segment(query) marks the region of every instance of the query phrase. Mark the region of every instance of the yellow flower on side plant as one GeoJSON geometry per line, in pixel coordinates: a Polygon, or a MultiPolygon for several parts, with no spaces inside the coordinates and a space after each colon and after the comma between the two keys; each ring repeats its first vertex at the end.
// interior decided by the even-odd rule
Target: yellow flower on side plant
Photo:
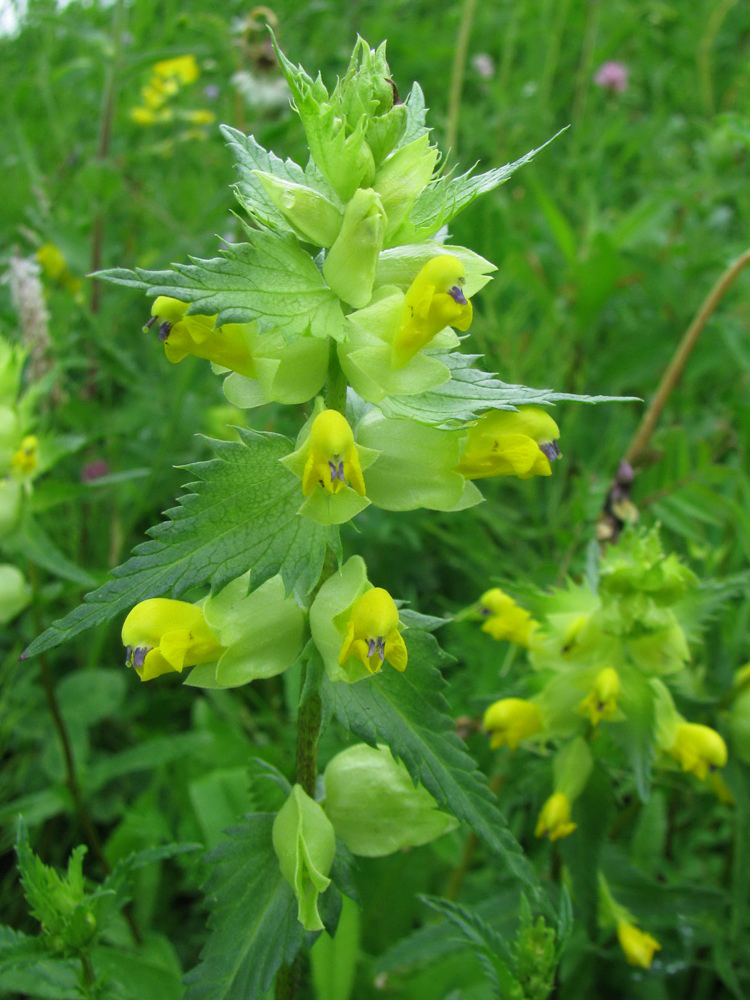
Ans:
{"type": "Polygon", "coordinates": [[[14,474],[19,477],[28,477],[32,475],[37,467],[38,459],[38,438],[33,435],[27,435],[23,439],[19,448],[14,452],[11,462],[14,474]]]}
{"type": "Polygon", "coordinates": [[[551,476],[551,463],[561,456],[557,443],[560,435],[559,427],[546,410],[535,406],[525,406],[517,411],[494,410],[482,416],[476,424],[469,428],[466,444],[458,471],[468,479],[476,479],[500,476],[515,476],[521,479],[527,479],[537,475],[551,476]]]}
{"type": "Polygon", "coordinates": [[[668,750],[669,754],[677,760],[683,771],[693,773],[701,780],[706,780],[709,772],[725,765],[727,760],[727,747],[719,733],[709,727],[699,724],[682,722],[677,725],[674,742],[668,750]]]}
{"type": "Polygon", "coordinates": [[[647,969],[651,966],[655,951],[662,949],[660,943],[650,935],[626,920],[618,920],[617,925],[617,936],[621,947],[629,964],[640,968],[647,969]]]}
{"type": "Polygon", "coordinates": [[[122,641],[126,648],[126,666],[133,666],[143,682],[172,671],[181,673],[183,669],[217,660],[224,650],[208,626],[201,608],[184,601],[162,598],[145,600],[135,606],[127,616],[122,629],[122,641]]]}
{"type": "Polygon", "coordinates": [[[365,496],[365,485],[358,452],[350,425],[344,416],[336,410],[325,409],[313,421],[309,438],[309,451],[302,478],[302,492],[307,498],[318,485],[327,493],[337,494],[348,484],[361,496],[365,496]]]}
{"type": "Polygon", "coordinates": [[[339,666],[344,666],[351,657],[360,661],[371,674],[378,673],[386,662],[399,671],[405,671],[408,656],[405,643],[398,629],[399,621],[398,609],[389,593],[382,588],[371,588],[356,600],[352,606],[347,624],[347,632],[338,659],[339,666]]]}
{"type": "Polygon", "coordinates": [[[417,275],[405,296],[399,329],[393,342],[392,357],[393,366],[399,368],[406,364],[415,354],[429,343],[437,333],[450,326],[465,332],[471,324],[473,313],[471,302],[466,299],[462,290],[466,277],[465,267],[457,258],[448,253],[431,259],[417,275]]]}
{"type": "Polygon", "coordinates": [[[190,354],[210,361],[243,375],[255,377],[255,369],[248,339],[249,324],[228,324],[219,327],[215,326],[216,316],[186,315],[189,304],[166,296],[160,296],[153,302],[152,317],[144,329],[148,329],[157,324],[159,341],[164,344],[165,354],[170,363],[176,364],[190,354]]]}
{"type": "Polygon", "coordinates": [[[578,708],[580,714],[589,718],[592,725],[596,726],[603,719],[611,719],[617,710],[617,701],[621,688],[621,684],[618,672],[611,667],[605,667],[597,675],[590,693],[582,700],[578,708]]]}
{"type": "Polygon", "coordinates": [[[532,636],[538,625],[529,612],[518,605],[514,599],[498,588],[493,588],[480,596],[478,609],[479,613],[485,620],[481,629],[497,640],[506,640],[527,648],[531,645],[532,636]]]}
{"type": "Polygon", "coordinates": [[[571,804],[568,796],[561,792],[556,792],[547,799],[540,813],[535,830],[535,836],[539,838],[546,836],[552,841],[563,838],[571,834],[576,828],[577,824],[571,822],[571,804]]]}
{"type": "Polygon", "coordinates": [[[516,698],[506,698],[495,702],[488,707],[483,717],[483,728],[491,734],[490,746],[494,749],[507,745],[511,750],[515,750],[521,741],[539,732],[543,727],[541,715],[538,705],[530,701],[516,698]]]}

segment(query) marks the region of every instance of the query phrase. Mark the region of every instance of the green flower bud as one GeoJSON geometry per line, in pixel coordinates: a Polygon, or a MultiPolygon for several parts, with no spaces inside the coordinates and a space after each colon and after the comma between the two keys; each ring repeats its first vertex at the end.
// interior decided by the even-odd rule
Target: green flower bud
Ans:
{"type": "Polygon", "coordinates": [[[326,248],[333,244],[341,227],[342,213],[334,204],[317,191],[303,185],[288,181],[270,173],[256,170],[256,174],[269,198],[284,216],[297,236],[304,241],[326,248]]]}
{"type": "Polygon", "coordinates": [[[296,784],[287,800],[274,821],[272,832],[273,847],[278,858],[282,875],[290,885],[298,901],[298,919],[306,931],[322,930],[324,926],[318,911],[318,896],[330,886],[329,874],[336,852],[336,838],[333,825],[321,807],[307,795],[300,785],[296,784]]]}
{"type": "Polygon", "coordinates": [[[367,305],[371,298],[379,256],[385,234],[386,218],[380,198],[373,189],[358,189],[345,208],[343,223],[336,239],[326,257],[323,267],[323,274],[330,287],[343,301],[356,308],[361,308],[367,305]]]}
{"type": "Polygon", "coordinates": [[[593,765],[593,761],[588,742],[581,737],[577,737],[563,746],[556,755],[553,766],[555,792],[563,793],[571,802],[580,796],[590,776],[593,765]]]}
{"type": "Polygon", "coordinates": [[[454,829],[458,824],[455,818],[438,810],[436,800],[421,784],[415,786],[403,763],[397,763],[387,747],[374,748],[360,744],[346,749],[331,760],[325,771],[325,796],[324,808],[336,832],[354,854],[369,857],[380,857],[406,847],[413,847],[425,844],[454,829]]]}
{"type": "Polygon", "coordinates": [[[0,564],[0,624],[4,625],[11,620],[27,606],[31,598],[30,589],[22,573],[15,566],[8,564],[0,564]]]}
{"type": "Polygon", "coordinates": [[[438,148],[429,145],[429,136],[424,135],[392,153],[377,171],[374,188],[380,196],[387,218],[385,238],[386,246],[390,246],[402,241],[394,238],[411,210],[419,195],[429,183],[432,177],[438,157],[438,148]]]}
{"type": "Polygon", "coordinates": [[[0,539],[7,537],[14,531],[18,523],[21,513],[23,488],[21,482],[17,479],[0,479],[0,539]]]}

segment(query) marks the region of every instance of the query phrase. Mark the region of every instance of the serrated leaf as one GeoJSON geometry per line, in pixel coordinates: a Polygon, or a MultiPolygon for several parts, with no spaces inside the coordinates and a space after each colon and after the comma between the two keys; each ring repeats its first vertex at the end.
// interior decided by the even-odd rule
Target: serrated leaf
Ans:
{"type": "Polygon", "coordinates": [[[28,936],[7,926],[0,926],[0,973],[13,968],[19,968],[32,963],[47,956],[47,950],[39,938],[28,936]]]}
{"type": "Polygon", "coordinates": [[[137,546],[132,557],[114,571],[114,578],[86,597],[84,603],[33,641],[22,657],[33,656],[113,617],[148,597],[182,594],[189,588],[209,583],[217,589],[251,568],[254,587],[280,572],[288,591],[296,586],[306,592],[318,581],[327,545],[335,545],[336,529],[324,528],[297,514],[301,498],[299,481],[278,461],[293,449],[289,441],[279,435],[242,431],[243,443],[212,441],[217,458],[185,467],[200,479],[189,487],[195,491],[178,499],[179,506],[166,512],[169,519],[149,531],[151,539],[137,546]]]}
{"type": "Polygon", "coordinates": [[[283,236],[268,230],[255,230],[245,227],[248,243],[228,244],[222,251],[223,256],[209,259],[191,258],[192,264],[173,264],[171,269],[161,271],[116,269],[98,272],[97,278],[142,289],[150,296],[168,296],[191,304],[189,313],[217,317],[217,324],[257,322],[259,330],[280,329],[291,335],[309,333],[315,336],[341,338],[343,334],[343,314],[339,300],[327,285],[311,256],[302,250],[293,236],[283,236]]]}
{"type": "Polygon", "coordinates": [[[406,145],[431,131],[426,125],[426,114],[427,110],[423,92],[419,84],[415,82],[404,103],[407,110],[407,121],[404,133],[399,143],[399,147],[406,145]]]}
{"type": "Polygon", "coordinates": [[[206,858],[213,871],[205,887],[211,912],[208,923],[210,935],[201,954],[201,963],[184,979],[187,990],[184,1000],[253,1000],[269,987],[280,966],[291,961],[302,943],[302,928],[297,919],[297,907],[293,892],[282,876],[271,840],[274,814],[254,814],[247,817],[242,825],[226,831],[230,840],[210,853],[206,858]]]}
{"type": "Polygon", "coordinates": [[[480,195],[493,190],[508,180],[516,170],[528,163],[542,150],[557,138],[565,130],[564,128],[541,146],[530,151],[516,161],[475,176],[469,171],[456,177],[440,177],[433,181],[419,197],[411,213],[410,220],[415,229],[415,240],[434,234],[441,226],[446,224],[480,195]]]}
{"type": "Polygon", "coordinates": [[[482,774],[454,732],[453,721],[445,714],[446,704],[440,690],[444,683],[436,664],[448,659],[430,634],[410,630],[405,635],[409,653],[408,667],[403,674],[390,669],[359,683],[324,683],[322,691],[341,723],[368,744],[386,743],[396,759],[402,760],[415,782],[420,781],[442,807],[446,807],[458,818],[466,822],[487,844],[521,882],[537,892],[540,885],[518,843],[509,831],[482,774]]]}
{"type": "Polygon", "coordinates": [[[523,405],[546,405],[561,401],[595,404],[609,402],[635,401],[635,397],[589,396],[564,393],[503,383],[493,374],[471,367],[482,356],[444,352],[426,352],[447,366],[451,371],[451,379],[434,388],[418,395],[389,397],[377,404],[385,416],[410,418],[433,426],[448,428],[476,419],[483,411],[490,409],[513,409],[523,405]]]}

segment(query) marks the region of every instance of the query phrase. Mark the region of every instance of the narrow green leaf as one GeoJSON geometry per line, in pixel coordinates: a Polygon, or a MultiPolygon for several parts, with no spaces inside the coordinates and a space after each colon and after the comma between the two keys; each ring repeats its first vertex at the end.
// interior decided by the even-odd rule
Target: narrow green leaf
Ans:
{"type": "Polygon", "coordinates": [[[297,919],[297,905],[291,889],[282,876],[272,843],[273,814],[253,814],[245,818],[243,825],[227,831],[230,841],[211,852],[206,858],[213,871],[205,887],[211,911],[208,923],[210,935],[201,955],[201,962],[185,979],[187,990],[184,1000],[253,1000],[269,987],[280,966],[291,961],[302,943],[302,929],[297,919]]]}
{"type": "Polygon", "coordinates": [[[409,630],[405,635],[409,652],[408,667],[403,675],[389,668],[373,678],[351,684],[325,682],[322,691],[341,723],[370,745],[386,742],[396,758],[403,760],[413,779],[422,783],[442,807],[446,807],[475,831],[523,884],[538,892],[539,884],[518,843],[510,832],[483,775],[454,732],[453,721],[445,714],[446,704],[440,690],[444,683],[436,665],[449,659],[430,634],[409,630]]]}
{"type": "Polygon", "coordinates": [[[426,392],[411,396],[388,397],[378,404],[385,416],[392,417],[406,417],[434,426],[449,428],[476,419],[481,412],[490,409],[513,409],[523,405],[547,405],[561,401],[566,401],[592,404],[610,402],[635,401],[635,397],[590,396],[564,393],[503,383],[494,375],[470,366],[482,355],[440,352],[428,352],[451,370],[451,379],[426,392]]]}
{"type": "Polygon", "coordinates": [[[85,602],[34,640],[22,657],[32,656],[112,618],[146,598],[170,594],[178,596],[189,588],[209,583],[217,589],[251,568],[254,587],[280,572],[288,590],[296,586],[307,592],[319,577],[327,544],[335,545],[335,529],[324,528],[296,514],[302,499],[298,480],[282,466],[279,460],[291,451],[291,443],[279,435],[242,431],[243,443],[212,441],[217,458],[185,467],[199,478],[194,491],[178,499],[180,506],[167,511],[168,520],[150,530],[151,539],[137,546],[131,559],[114,571],[114,578],[86,597],[85,602]]]}

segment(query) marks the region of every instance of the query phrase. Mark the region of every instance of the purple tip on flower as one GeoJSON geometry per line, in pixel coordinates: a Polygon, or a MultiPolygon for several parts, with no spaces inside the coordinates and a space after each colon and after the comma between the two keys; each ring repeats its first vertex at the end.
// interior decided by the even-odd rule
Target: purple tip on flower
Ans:
{"type": "Polygon", "coordinates": [[[626,65],[617,61],[607,61],[600,66],[593,78],[594,84],[605,90],[609,90],[616,93],[622,93],[627,89],[628,83],[628,69],[626,65]]]}
{"type": "Polygon", "coordinates": [[[143,328],[144,332],[148,331],[154,324],[158,318],[156,315],[152,315],[143,328]]]}
{"type": "Polygon", "coordinates": [[[84,465],[82,468],[80,477],[82,482],[90,482],[106,476],[109,472],[109,467],[107,463],[104,459],[96,459],[84,465]]]}
{"type": "Polygon", "coordinates": [[[463,293],[463,292],[459,286],[454,286],[448,290],[448,294],[460,305],[466,305],[467,301],[463,293]]]}
{"type": "Polygon", "coordinates": [[[165,342],[168,338],[172,328],[172,323],[165,321],[160,326],[158,332],[158,338],[161,343],[165,342]]]}
{"type": "Polygon", "coordinates": [[[559,449],[557,441],[552,441],[539,444],[539,448],[545,455],[550,462],[553,462],[561,457],[561,453],[559,449]]]}
{"type": "Polygon", "coordinates": [[[125,660],[125,666],[129,667],[131,665],[131,661],[133,654],[133,650],[131,646],[127,646],[125,652],[126,653],[125,660]]]}
{"type": "Polygon", "coordinates": [[[147,654],[151,651],[151,647],[136,647],[133,651],[133,657],[132,662],[134,667],[139,668],[143,667],[147,654]]]}

